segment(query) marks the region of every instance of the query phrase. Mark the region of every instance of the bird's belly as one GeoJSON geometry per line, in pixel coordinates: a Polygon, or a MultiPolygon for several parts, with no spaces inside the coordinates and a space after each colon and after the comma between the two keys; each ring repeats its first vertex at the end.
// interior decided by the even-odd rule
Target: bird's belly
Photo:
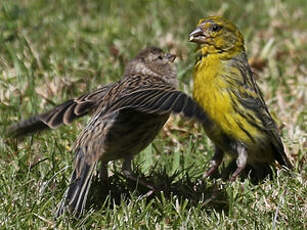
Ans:
{"type": "Polygon", "coordinates": [[[236,147],[238,143],[246,145],[249,156],[247,161],[252,164],[258,162],[272,162],[273,160],[272,149],[269,138],[260,130],[248,123],[248,121],[237,112],[232,103],[231,98],[229,95],[222,93],[216,93],[210,92],[210,95],[206,95],[204,91],[199,94],[194,95],[194,97],[206,111],[208,115],[213,122],[213,126],[203,126],[208,136],[216,146],[226,152],[236,156],[237,152],[236,147]]]}
{"type": "Polygon", "coordinates": [[[155,115],[147,114],[129,110],[131,111],[124,111],[120,113],[111,127],[104,139],[104,150],[101,156],[101,161],[107,161],[114,160],[127,157],[127,156],[136,154],[143,150],[149,144],[150,144],[168,119],[169,115],[155,115]]]}
{"type": "Polygon", "coordinates": [[[214,125],[210,126],[203,126],[208,136],[215,144],[219,146],[225,151],[229,151],[233,146],[234,142],[239,142],[243,143],[248,146],[252,145],[255,140],[253,137],[259,136],[258,130],[247,121],[236,109],[229,93],[226,89],[222,89],[214,88],[214,84],[212,87],[208,86],[203,87],[200,89],[194,88],[194,97],[197,102],[204,108],[214,125]]]}

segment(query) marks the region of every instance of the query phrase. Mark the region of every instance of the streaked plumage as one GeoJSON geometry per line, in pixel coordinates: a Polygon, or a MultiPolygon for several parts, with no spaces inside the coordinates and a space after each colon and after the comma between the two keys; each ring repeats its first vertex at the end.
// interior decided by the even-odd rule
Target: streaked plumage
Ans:
{"type": "Polygon", "coordinates": [[[234,180],[245,167],[248,164],[258,171],[267,171],[276,159],[282,165],[292,169],[292,166],[285,153],[281,139],[280,139],[277,127],[269,112],[259,88],[254,79],[253,74],[247,60],[245,51],[243,38],[240,32],[230,21],[218,16],[212,16],[200,20],[196,28],[190,35],[190,41],[199,44],[197,52],[199,56],[194,68],[194,86],[193,95],[195,100],[203,107],[213,125],[204,127],[207,134],[215,145],[216,149],[215,154],[211,162],[211,167],[208,172],[207,176],[211,175],[218,167],[222,161],[224,153],[228,153],[237,158],[237,169],[233,174],[231,180],[234,180]]]}
{"type": "Polygon", "coordinates": [[[114,83],[111,83],[100,88],[88,94],[83,95],[75,99],[69,100],[59,105],[47,112],[33,116],[23,121],[21,121],[9,127],[9,131],[8,132],[10,136],[19,137],[34,133],[48,129],[54,129],[63,124],[68,125],[74,120],[90,113],[97,108],[100,101],[105,95],[105,94],[114,83]]]}
{"type": "Polygon", "coordinates": [[[155,137],[166,121],[171,113],[180,113],[189,118],[195,118],[204,123],[208,123],[207,116],[198,105],[189,97],[176,89],[177,83],[175,66],[171,63],[174,59],[174,55],[166,54],[157,48],[148,48],[143,51],[132,61],[128,65],[128,69],[122,80],[112,84],[100,99],[96,109],[89,122],[80,134],[75,143],[74,149],[75,155],[74,168],[69,186],[57,211],[56,216],[60,216],[66,210],[78,218],[83,213],[92,177],[99,162],[104,170],[108,161],[120,159],[124,159],[123,167],[123,171],[129,174],[131,171],[131,161],[135,155],[144,149],[155,137]]]}

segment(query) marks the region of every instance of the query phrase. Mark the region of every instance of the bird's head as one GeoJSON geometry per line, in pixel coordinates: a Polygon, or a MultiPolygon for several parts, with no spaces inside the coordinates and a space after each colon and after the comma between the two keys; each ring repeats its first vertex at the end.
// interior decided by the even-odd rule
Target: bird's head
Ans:
{"type": "Polygon", "coordinates": [[[244,41],[243,37],[237,27],[233,23],[226,19],[220,16],[210,16],[200,20],[196,28],[190,33],[189,37],[189,41],[199,44],[203,54],[207,55],[208,54],[234,55],[240,52],[244,51],[244,41]]]}
{"type": "Polygon", "coordinates": [[[160,78],[172,85],[177,86],[176,68],[174,63],[173,63],[176,58],[176,55],[164,52],[162,49],[155,47],[150,47],[143,50],[128,64],[128,69],[127,67],[125,75],[130,74],[140,74],[150,76],[155,76],[160,78]]]}

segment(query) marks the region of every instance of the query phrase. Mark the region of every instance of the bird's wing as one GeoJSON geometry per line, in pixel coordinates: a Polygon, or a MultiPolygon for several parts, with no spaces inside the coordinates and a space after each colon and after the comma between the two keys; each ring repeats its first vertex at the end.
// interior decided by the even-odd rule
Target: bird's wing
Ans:
{"type": "Polygon", "coordinates": [[[182,92],[177,90],[173,87],[167,85],[157,84],[154,84],[135,88],[134,90],[116,99],[112,104],[108,105],[105,109],[101,111],[101,115],[110,111],[113,111],[125,109],[133,109],[137,111],[160,115],[172,113],[182,114],[184,116],[188,118],[194,118],[200,121],[205,125],[210,125],[210,121],[205,111],[189,96],[182,92]]]}
{"type": "Polygon", "coordinates": [[[67,125],[71,123],[72,121],[89,113],[94,109],[95,109],[100,101],[105,95],[112,86],[113,82],[100,88],[90,93],[81,96],[75,99],[69,100],[44,113],[33,116],[28,119],[19,122],[9,127],[8,135],[18,137],[23,136],[50,128],[53,129],[63,124],[67,125]]]}
{"type": "Polygon", "coordinates": [[[248,122],[264,132],[270,137],[271,143],[274,150],[274,154],[275,158],[281,165],[285,165],[289,168],[293,168],[285,153],[283,145],[279,135],[278,128],[267,107],[263,97],[263,94],[254,79],[253,74],[248,63],[245,55],[240,57],[235,66],[240,74],[234,74],[232,80],[236,80],[241,87],[231,87],[231,90],[236,99],[231,100],[235,103],[238,102],[236,106],[238,108],[237,110],[248,122]]]}

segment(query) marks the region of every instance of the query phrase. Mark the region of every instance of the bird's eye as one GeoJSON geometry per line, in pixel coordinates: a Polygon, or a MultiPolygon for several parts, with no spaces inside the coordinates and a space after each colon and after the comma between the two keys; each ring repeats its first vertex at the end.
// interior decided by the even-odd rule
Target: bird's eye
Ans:
{"type": "Polygon", "coordinates": [[[222,29],[222,26],[215,24],[212,26],[212,31],[216,32],[222,29]]]}
{"type": "Polygon", "coordinates": [[[164,58],[162,56],[158,56],[158,59],[161,60],[164,58]]]}

